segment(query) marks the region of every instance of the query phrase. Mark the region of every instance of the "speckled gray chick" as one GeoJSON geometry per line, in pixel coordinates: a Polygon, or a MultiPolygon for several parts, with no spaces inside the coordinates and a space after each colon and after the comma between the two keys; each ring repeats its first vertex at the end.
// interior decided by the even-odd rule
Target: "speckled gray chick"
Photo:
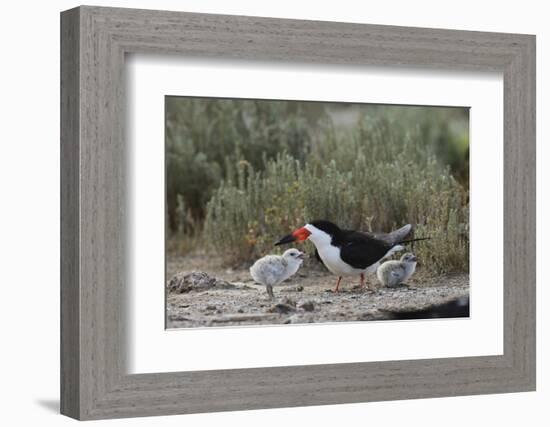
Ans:
{"type": "Polygon", "coordinates": [[[268,294],[272,299],[274,297],[273,292],[273,287],[288,279],[298,271],[303,261],[304,253],[294,248],[284,251],[283,256],[275,255],[268,255],[256,261],[250,269],[250,273],[255,282],[259,283],[265,286],[268,294]]]}
{"type": "Polygon", "coordinates": [[[399,261],[393,260],[384,262],[377,270],[377,277],[381,284],[387,287],[394,287],[403,284],[414,274],[417,262],[417,259],[415,255],[411,253],[405,253],[399,261]]]}

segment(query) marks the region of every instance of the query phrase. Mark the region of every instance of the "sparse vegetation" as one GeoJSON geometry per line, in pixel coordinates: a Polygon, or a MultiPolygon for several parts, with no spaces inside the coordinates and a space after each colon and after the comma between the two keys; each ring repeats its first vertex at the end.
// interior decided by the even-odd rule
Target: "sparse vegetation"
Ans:
{"type": "MultiPolygon", "coordinates": [[[[329,219],[344,227],[384,232],[409,222],[415,225],[417,236],[431,235],[432,240],[418,244],[414,249],[426,270],[434,273],[467,272],[469,261],[468,139],[467,114],[463,108],[363,106],[352,111],[357,115],[352,125],[343,126],[333,119],[330,108],[318,103],[167,98],[167,191],[169,234],[169,250],[184,251],[199,247],[209,242],[207,249],[221,255],[228,264],[243,264],[274,250],[273,244],[278,238],[310,220],[318,218],[329,219]]],[[[349,107],[339,106],[341,112],[349,107]]]]}

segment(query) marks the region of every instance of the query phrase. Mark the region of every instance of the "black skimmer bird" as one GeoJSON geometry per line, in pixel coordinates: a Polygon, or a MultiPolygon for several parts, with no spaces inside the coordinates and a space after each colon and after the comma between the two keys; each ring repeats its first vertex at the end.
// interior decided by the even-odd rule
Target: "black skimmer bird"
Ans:
{"type": "Polygon", "coordinates": [[[338,277],[337,283],[334,292],[338,292],[339,286],[343,276],[360,276],[360,283],[363,288],[365,275],[375,273],[381,261],[396,252],[405,249],[401,244],[428,239],[424,238],[404,240],[413,227],[409,224],[389,233],[371,233],[342,229],[335,224],[325,220],[318,220],[309,223],[278,241],[275,245],[280,245],[298,241],[310,240],[316,246],[316,255],[330,271],[338,277]]]}

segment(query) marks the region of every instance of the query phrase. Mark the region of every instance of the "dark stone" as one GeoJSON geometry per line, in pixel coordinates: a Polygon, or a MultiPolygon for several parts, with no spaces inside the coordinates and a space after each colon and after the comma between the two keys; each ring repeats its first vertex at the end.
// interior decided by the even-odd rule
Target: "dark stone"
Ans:
{"type": "Polygon", "coordinates": [[[315,310],[315,303],[314,305],[313,301],[304,301],[299,303],[298,303],[297,307],[302,310],[310,312],[315,310]]]}
{"type": "Polygon", "coordinates": [[[295,311],[297,309],[291,305],[284,303],[278,303],[268,309],[267,311],[271,313],[287,314],[295,311]]]}
{"type": "Polygon", "coordinates": [[[209,275],[206,272],[194,271],[189,273],[178,273],[171,278],[168,283],[167,286],[169,292],[180,293],[186,293],[192,291],[205,291],[211,289],[234,289],[236,286],[228,282],[209,275]]]}

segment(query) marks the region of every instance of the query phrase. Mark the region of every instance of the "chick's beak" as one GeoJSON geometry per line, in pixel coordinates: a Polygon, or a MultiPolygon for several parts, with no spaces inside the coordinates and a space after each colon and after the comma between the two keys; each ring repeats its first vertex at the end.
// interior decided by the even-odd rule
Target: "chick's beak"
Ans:
{"type": "Polygon", "coordinates": [[[304,259],[305,255],[304,251],[303,253],[302,251],[298,256],[297,254],[297,258],[302,259],[304,259]]]}

